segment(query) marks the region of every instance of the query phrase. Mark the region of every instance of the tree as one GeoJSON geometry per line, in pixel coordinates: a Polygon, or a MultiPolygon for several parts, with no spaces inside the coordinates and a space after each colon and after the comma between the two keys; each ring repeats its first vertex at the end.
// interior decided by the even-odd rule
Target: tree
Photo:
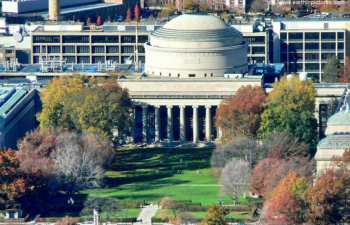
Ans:
{"type": "Polygon", "coordinates": [[[102,85],[95,86],[84,92],[83,95],[84,102],[80,106],[76,107],[80,128],[84,131],[96,133],[114,140],[131,126],[132,121],[131,114],[133,104],[129,96],[127,89],[123,89],[118,85],[116,81],[109,81],[102,85]]]}
{"type": "Polygon", "coordinates": [[[255,0],[251,3],[250,7],[250,11],[255,12],[264,12],[267,8],[267,2],[264,0],[255,0]]]}
{"type": "Polygon", "coordinates": [[[215,120],[217,125],[222,129],[224,141],[228,141],[235,137],[246,137],[255,138],[260,125],[261,117],[264,107],[266,96],[266,91],[261,87],[248,85],[240,88],[237,92],[235,96],[231,96],[222,100],[219,107],[218,107],[215,120]]]}
{"type": "Polygon", "coordinates": [[[202,2],[199,6],[199,10],[202,12],[208,12],[210,10],[209,6],[206,2],[202,2]]]}
{"type": "Polygon", "coordinates": [[[64,217],[60,220],[55,223],[55,225],[77,225],[77,224],[71,217],[67,216],[65,217],[64,217]]]}
{"type": "Polygon", "coordinates": [[[341,67],[339,81],[341,83],[350,83],[350,57],[346,57],[345,61],[345,65],[342,65],[341,67]]]}
{"type": "Polygon", "coordinates": [[[305,209],[306,209],[303,197],[309,187],[306,177],[297,178],[297,172],[291,171],[283,178],[276,188],[274,188],[273,193],[274,193],[267,201],[268,208],[266,218],[270,221],[276,222],[282,224],[301,224],[307,221],[304,215],[305,209]]]}
{"type": "Polygon", "coordinates": [[[226,225],[227,223],[227,216],[229,213],[228,209],[222,206],[218,205],[211,205],[208,209],[208,213],[203,219],[202,224],[205,225],[226,225]]]}
{"type": "Polygon", "coordinates": [[[163,197],[159,204],[162,208],[163,209],[171,210],[173,214],[175,219],[177,219],[178,214],[181,212],[185,211],[186,207],[186,205],[181,202],[177,200],[175,200],[170,197],[166,196],[167,197],[163,197]]]}
{"type": "Polygon", "coordinates": [[[196,217],[189,213],[183,212],[185,213],[180,213],[179,216],[180,224],[185,225],[190,225],[195,223],[196,221],[196,217]]]}
{"type": "Polygon", "coordinates": [[[20,197],[24,195],[27,189],[27,185],[23,175],[19,170],[19,161],[15,151],[11,149],[0,149],[0,206],[17,200],[20,197]]]}
{"type": "Polygon", "coordinates": [[[339,9],[340,12],[350,12],[350,5],[348,4],[342,4],[342,5],[339,9]]]}
{"type": "Polygon", "coordinates": [[[302,81],[298,79],[299,78],[295,76],[290,79],[284,77],[273,85],[274,89],[270,92],[266,102],[265,109],[261,116],[261,123],[259,131],[263,138],[266,138],[276,133],[282,132],[288,134],[292,137],[300,138],[299,140],[309,144],[311,149],[313,149],[317,140],[317,122],[314,116],[316,91],[312,82],[310,81],[302,81]]]}
{"type": "Polygon", "coordinates": [[[343,190],[342,181],[340,180],[336,171],[332,169],[326,171],[323,175],[319,177],[317,181],[313,187],[311,187],[307,194],[308,209],[306,213],[311,222],[315,224],[333,224],[341,221],[342,216],[341,211],[342,213],[341,207],[342,205],[339,198],[343,190]]]}
{"type": "Polygon", "coordinates": [[[100,186],[104,174],[103,163],[106,159],[101,159],[102,155],[92,146],[83,142],[82,135],[74,132],[67,132],[60,134],[57,138],[57,149],[50,155],[54,165],[56,182],[58,189],[66,193],[68,200],[74,194],[86,188],[96,188],[100,186]]]}
{"type": "Polygon", "coordinates": [[[84,86],[83,77],[75,75],[71,78],[68,74],[67,76],[61,76],[58,78],[54,78],[48,82],[46,87],[41,93],[41,99],[43,106],[42,112],[37,114],[37,118],[40,123],[40,128],[48,128],[63,127],[71,129],[74,128],[74,123],[73,125],[71,114],[65,113],[65,109],[67,101],[73,94],[78,92],[82,90],[84,86]]]}
{"type": "Polygon", "coordinates": [[[321,12],[336,12],[338,10],[338,6],[336,4],[330,3],[332,4],[323,4],[320,9],[321,12]]]}
{"type": "Polygon", "coordinates": [[[153,14],[150,14],[149,19],[150,20],[154,20],[154,18],[153,14]]]}
{"type": "Polygon", "coordinates": [[[183,9],[186,10],[190,11],[194,11],[198,9],[198,5],[192,0],[185,0],[184,4],[183,5],[183,9]]]}
{"type": "Polygon", "coordinates": [[[111,218],[113,213],[121,209],[118,199],[111,197],[91,197],[86,200],[84,204],[84,208],[81,212],[86,215],[90,215],[92,214],[94,209],[98,211],[98,212],[102,212],[106,213],[106,219],[108,222],[111,218]]]}
{"type": "Polygon", "coordinates": [[[266,150],[265,145],[261,145],[255,140],[244,137],[241,138],[233,139],[230,143],[219,146],[213,153],[211,159],[211,163],[212,167],[219,168],[223,168],[231,159],[236,158],[240,158],[250,162],[251,164],[256,162],[260,158],[264,157],[266,154],[266,150]]]}
{"type": "Polygon", "coordinates": [[[340,65],[339,61],[336,56],[333,56],[333,57],[329,59],[324,69],[323,73],[323,77],[322,82],[329,83],[334,83],[338,82],[340,70],[340,65]]]}
{"type": "Polygon", "coordinates": [[[102,23],[102,17],[99,15],[98,15],[96,23],[97,25],[101,25],[102,23]]]}
{"type": "Polygon", "coordinates": [[[125,22],[131,22],[132,21],[131,16],[132,18],[132,13],[130,8],[129,6],[127,10],[125,22]]]}
{"type": "Polygon", "coordinates": [[[135,17],[135,21],[138,21],[139,23],[140,19],[140,10],[138,5],[136,3],[134,10],[135,17]]]}
{"type": "Polygon", "coordinates": [[[234,200],[234,205],[237,205],[238,199],[238,194],[242,191],[246,189],[249,185],[250,180],[251,176],[251,168],[250,164],[246,161],[242,160],[234,159],[227,163],[222,172],[220,179],[221,191],[221,192],[229,197],[234,200]]]}
{"type": "Polygon", "coordinates": [[[175,10],[176,12],[176,7],[172,5],[168,4],[170,5],[167,5],[164,7],[163,8],[161,12],[161,13],[163,17],[167,17],[169,21],[169,17],[174,14],[175,10]]]}
{"type": "Polygon", "coordinates": [[[298,137],[292,137],[288,134],[281,132],[272,134],[264,143],[269,150],[269,154],[276,154],[275,158],[282,158],[287,159],[305,157],[309,156],[309,152],[307,151],[311,148],[310,147],[307,143],[300,141],[298,137]]]}

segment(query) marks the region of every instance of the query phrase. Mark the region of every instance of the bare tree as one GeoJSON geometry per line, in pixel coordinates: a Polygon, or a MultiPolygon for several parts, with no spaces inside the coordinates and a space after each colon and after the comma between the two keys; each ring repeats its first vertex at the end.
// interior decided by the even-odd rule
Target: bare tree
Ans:
{"type": "Polygon", "coordinates": [[[175,219],[176,219],[178,214],[186,210],[186,205],[181,202],[177,200],[175,200],[170,197],[167,196],[163,198],[162,199],[159,204],[162,208],[163,209],[167,209],[172,211],[174,215],[175,219]]]}
{"type": "Polygon", "coordinates": [[[254,0],[250,6],[250,10],[253,12],[264,12],[267,8],[267,1],[265,0],[254,0]]]}
{"type": "Polygon", "coordinates": [[[195,224],[196,222],[196,216],[195,218],[192,214],[184,212],[185,213],[181,213],[179,216],[180,222],[182,225],[188,225],[195,224]]]}
{"type": "Polygon", "coordinates": [[[289,159],[298,157],[305,157],[309,155],[310,146],[306,143],[299,140],[301,139],[295,137],[291,137],[289,134],[285,133],[278,132],[270,136],[267,140],[265,144],[266,144],[269,150],[268,155],[269,153],[269,157],[276,158],[282,158],[289,159]]]}
{"type": "Polygon", "coordinates": [[[226,145],[222,145],[215,150],[212,155],[211,162],[212,167],[219,168],[225,167],[226,163],[230,161],[233,158],[240,158],[250,162],[251,163],[255,163],[258,159],[263,158],[266,154],[266,146],[260,144],[255,140],[250,139],[246,137],[241,137],[243,138],[238,138],[233,140],[226,145]]]}
{"type": "Polygon", "coordinates": [[[59,135],[57,139],[57,149],[51,155],[55,170],[56,186],[67,194],[68,199],[74,194],[86,188],[96,188],[100,186],[104,173],[103,164],[105,160],[102,154],[94,148],[90,148],[90,145],[83,142],[82,135],[74,132],[67,132],[59,135]]]}
{"type": "Polygon", "coordinates": [[[227,163],[226,165],[222,171],[220,179],[221,188],[221,192],[229,197],[234,200],[234,205],[236,205],[238,201],[238,195],[239,193],[247,188],[249,184],[251,175],[251,167],[249,163],[249,162],[239,159],[234,159],[227,163]]]}

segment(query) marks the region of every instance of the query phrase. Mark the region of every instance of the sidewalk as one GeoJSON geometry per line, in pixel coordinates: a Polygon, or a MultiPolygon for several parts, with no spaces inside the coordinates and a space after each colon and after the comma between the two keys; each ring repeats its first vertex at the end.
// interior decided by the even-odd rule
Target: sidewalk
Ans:
{"type": "Polygon", "coordinates": [[[151,218],[155,216],[158,209],[158,205],[149,205],[145,207],[144,207],[141,212],[137,220],[143,222],[138,222],[133,224],[139,225],[144,224],[150,225],[151,223],[151,218]]]}

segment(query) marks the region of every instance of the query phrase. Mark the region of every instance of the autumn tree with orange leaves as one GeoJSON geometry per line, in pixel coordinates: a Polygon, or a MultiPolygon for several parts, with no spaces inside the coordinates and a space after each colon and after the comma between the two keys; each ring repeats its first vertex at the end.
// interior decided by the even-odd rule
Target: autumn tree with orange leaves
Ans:
{"type": "Polygon", "coordinates": [[[131,22],[132,21],[131,16],[132,18],[132,12],[130,8],[130,6],[127,10],[125,22],[131,22]]]}
{"type": "Polygon", "coordinates": [[[308,181],[305,177],[298,177],[296,172],[291,171],[284,177],[278,185],[273,191],[274,194],[265,202],[265,207],[267,207],[267,213],[265,217],[270,221],[272,221],[276,223],[288,225],[289,224],[300,224],[306,221],[304,214],[306,209],[306,205],[304,201],[304,195],[307,191],[310,185],[308,181]]]}
{"type": "Polygon", "coordinates": [[[340,72],[339,83],[350,83],[350,57],[346,57],[346,61],[345,65],[342,65],[340,72]]]}
{"type": "Polygon", "coordinates": [[[134,10],[135,17],[135,21],[138,21],[139,23],[140,19],[140,9],[138,5],[136,3],[134,10]]]}
{"type": "Polygon", "coordinates": [[[223,133],[223,141],[227,142],[228,141],[235,137],[246,137],[255,138],[257,135],[257,131],[259,128],[261,119],[261,115],[263,111],[266,97],[266,91],[261,87],[248,85],[240,88],[237,92],[235,96],[231,96],[226,98],[221,102],[217,112],[215,120],[217,126],[221,128],[223,133]]]}
{"type": "Polygon", "coordinates": [[[14,150],[10,149],[0,149],[0,205],[5,205],[16,200],[18,198],[24,195],[27,189],[26,182],[22,174],[19,170],[19,161],[14,150]]]}

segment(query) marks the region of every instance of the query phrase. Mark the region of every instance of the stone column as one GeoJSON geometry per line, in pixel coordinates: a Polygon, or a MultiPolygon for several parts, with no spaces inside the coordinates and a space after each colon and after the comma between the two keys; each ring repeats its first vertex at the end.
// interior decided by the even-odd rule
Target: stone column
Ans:
{"type": "Polygon", "coordinates": [[[148,124],[148,107],[147,105],[143,105],[142,108],[142,135],[143,143],[147,143],[148,124]]]}
{"type": "Polygon", "coordinates": [[[211,106],[207,106],[205,107],[206,109],[206,121],[205,119],[206,127],[205,125],[206,129],[205,130],[206,142],[211,142],[212,131],[211,122],[212,118],[211,117],[211,106]]]}
{"type": "Polygon", "coordinates": [[[185,106],[179,106],[180,110],[180,141],[184,143],[185,141],[186,143],[186,119],[185,110],[185,106]]]}
{"type": "Polygon", "coordinates": [[[193,108],[193,143],[198,143],[199,137],[199,129],[198,112],[198,106],[192,106],[193,108]]]}
{"type": "Polygon", "coordinates": [[[172,106],[167,106],[167,130],[168,138],[169,142],[172,142],[173,140],[173,121],[172,110],[172,106]]]}
{"type": "Polygon", "coordinates": [[[155,142],[159,142],[160,140],[160,106],[154,106],[155,110],[155,142]]]}

